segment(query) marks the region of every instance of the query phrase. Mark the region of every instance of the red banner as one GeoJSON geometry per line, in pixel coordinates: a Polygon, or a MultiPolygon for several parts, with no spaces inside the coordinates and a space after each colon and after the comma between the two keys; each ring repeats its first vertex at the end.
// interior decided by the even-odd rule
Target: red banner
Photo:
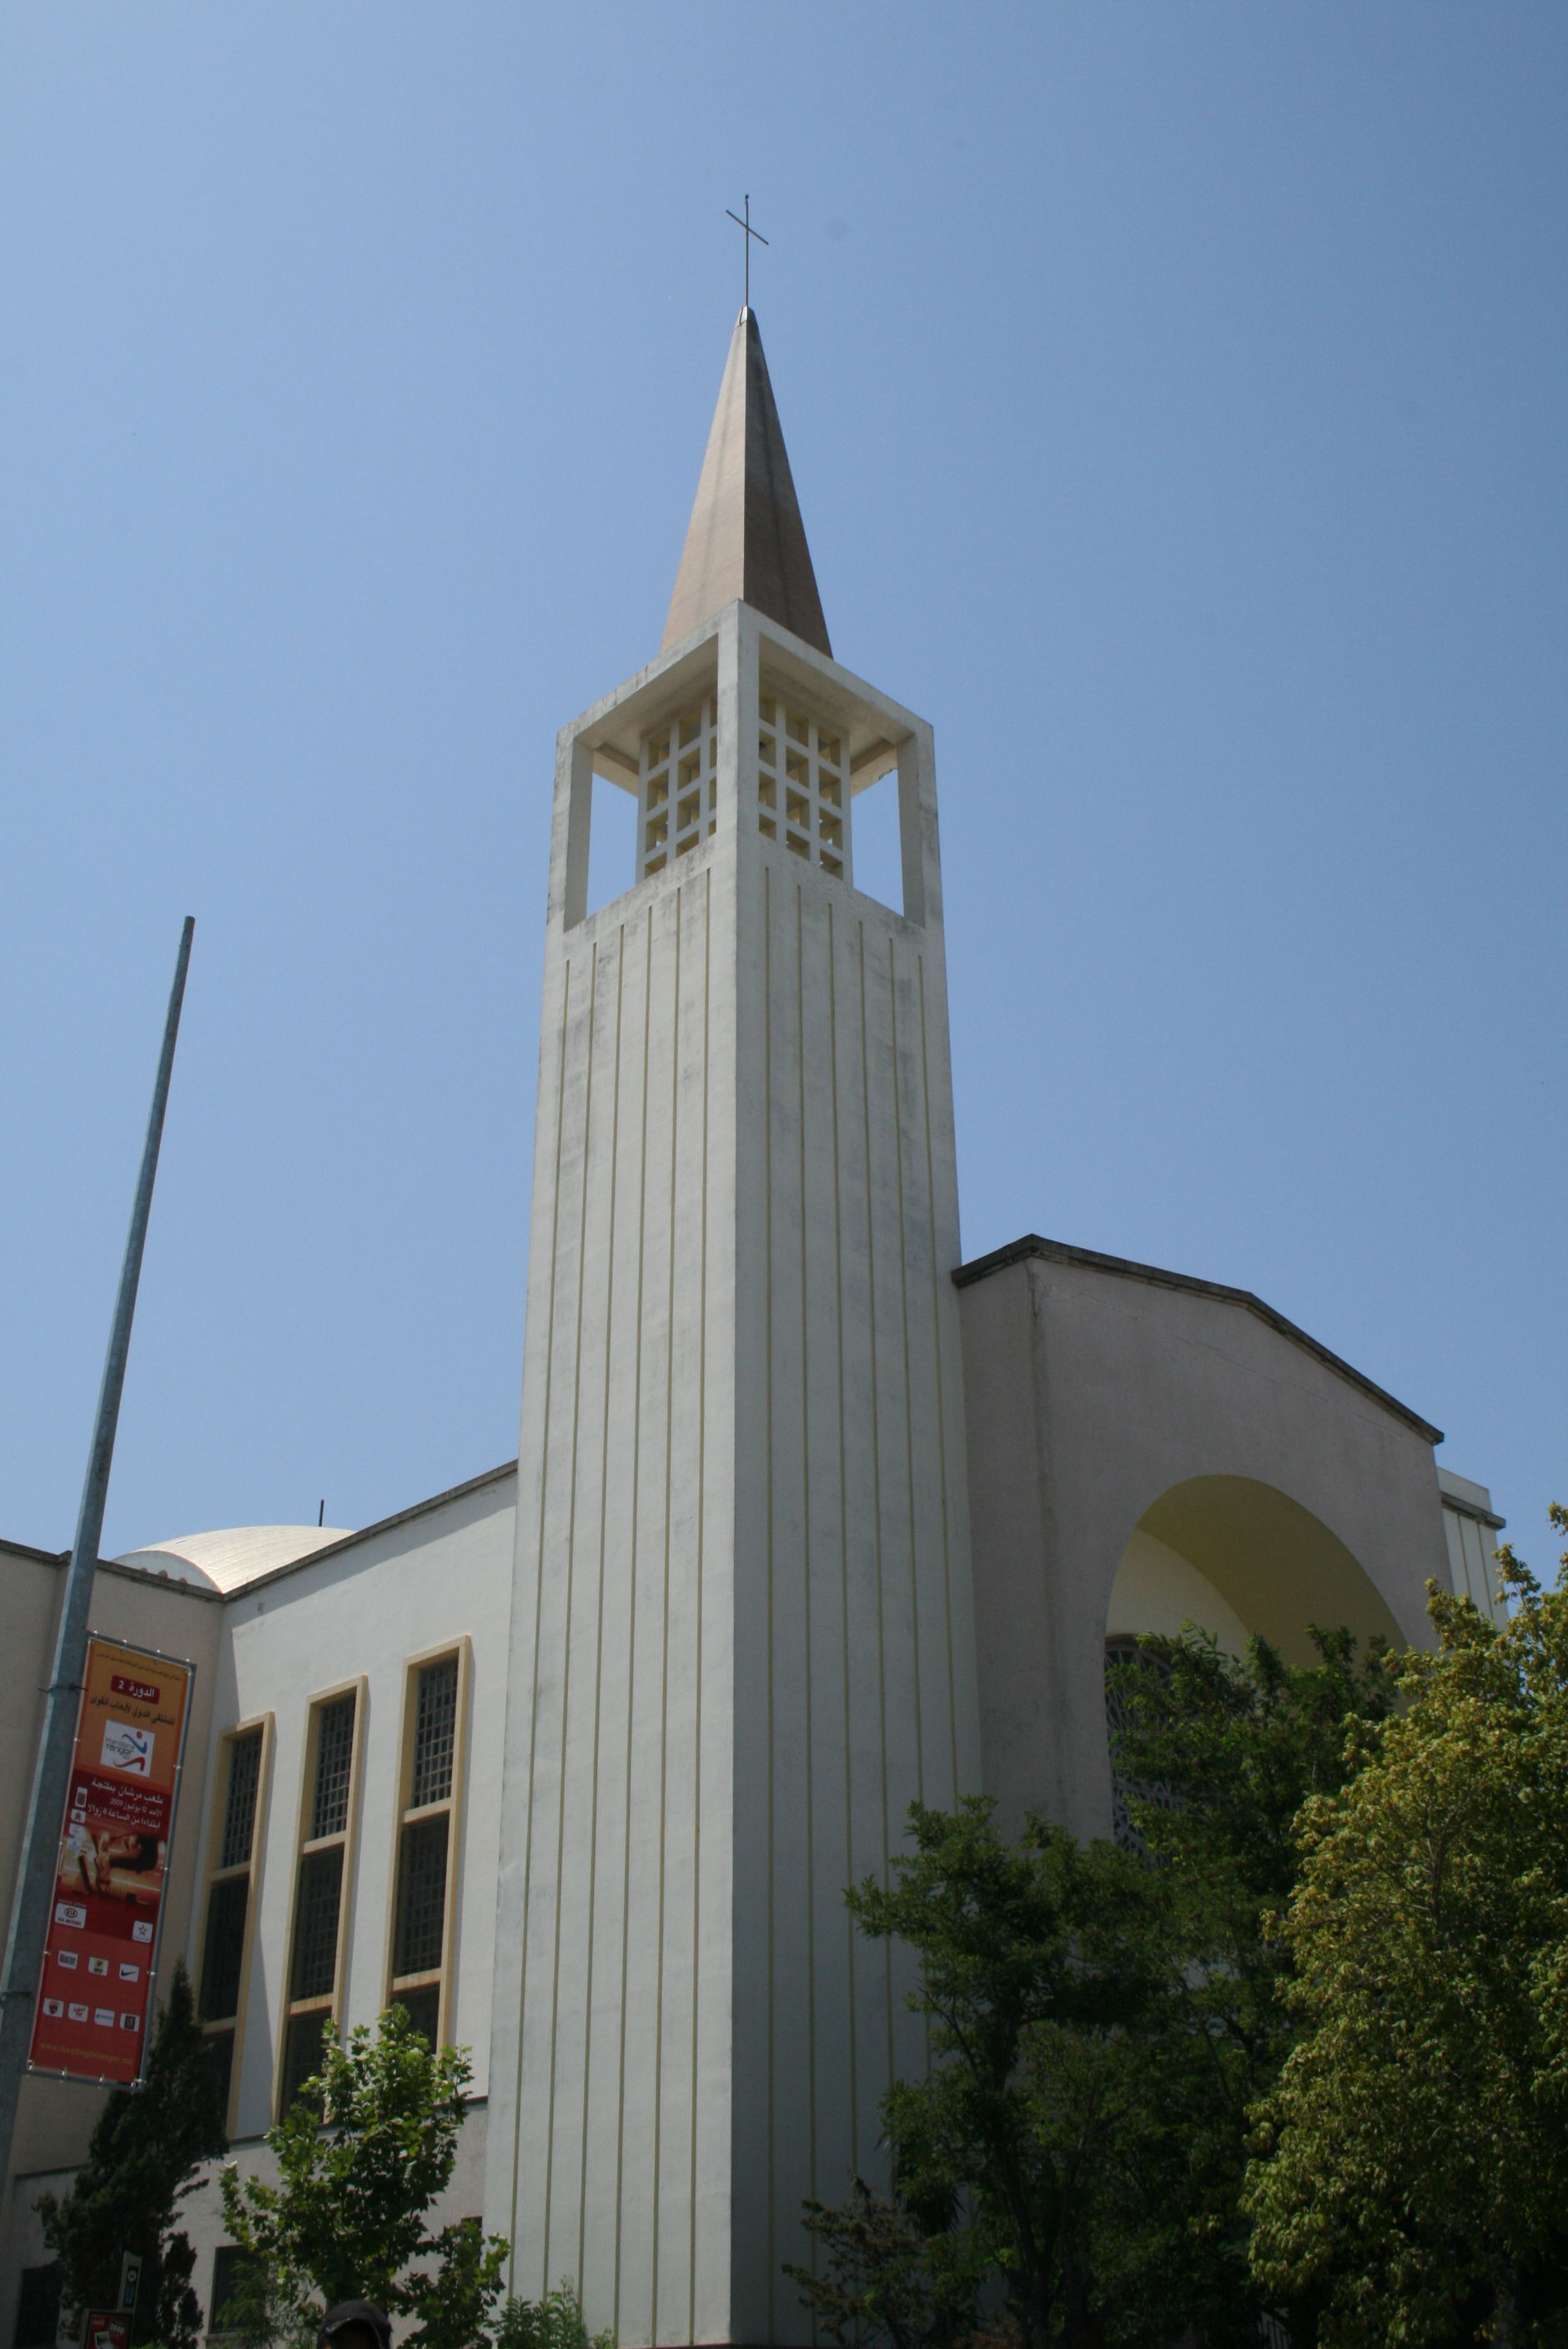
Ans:
{"type": "Polygon", "coordinates": [[[188,1711],[192,1666],[95,1636],[89,1639],[69,1790],[30,2054],[31,2068],[93,2082],[135,2083],[143,2068],[170,1848],[188,1711]]]}

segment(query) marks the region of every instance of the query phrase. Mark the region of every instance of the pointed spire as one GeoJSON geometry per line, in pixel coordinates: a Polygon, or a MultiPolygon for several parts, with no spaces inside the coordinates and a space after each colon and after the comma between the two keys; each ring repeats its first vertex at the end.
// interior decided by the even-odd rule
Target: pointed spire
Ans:
{"type": "Polygon", "coordinates": [[[661,647],[665,649],[734,600],[745,601],[830,657],[831,650],[755,316],[748,306],[740,312],[733,335],[661,647]]]}

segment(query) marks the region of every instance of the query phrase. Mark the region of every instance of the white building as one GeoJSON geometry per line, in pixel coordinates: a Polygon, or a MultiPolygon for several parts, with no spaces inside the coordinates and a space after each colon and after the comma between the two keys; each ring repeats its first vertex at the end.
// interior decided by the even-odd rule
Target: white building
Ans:
{"type": "MultiPolygon", "coordinates": [[[[1235,1646],[1255,1629],[1300,1655],[1311,1620],[1421,1640],[1429,1575],[1489,1606],[1490,1497],[1434,1464],[1439,1433],[1246,1293],[1032,1237],[968,1266],[959,1251],[934,761],[929,727],[832,657],[753,315],[738,321],[661,652],[561,734],[556,768],[521,1430],[518,1459],[362,1531],[273,1526],[174,1539],[100,1568],[93,1629],[195,1660],[196,1692],[163,1949],[191,1963],[242,2165],[316,2059],[324,2022],[367,2022],[392,1999],[473,2054],[475,2094],[448,2215],[478,2212],[512,2241],[517,2291],[580,2277],[588,2319],[629,2344],[799,2342],[808,2333],[780,2262],[800,2255],[799,2201],[877,2172],[878,2102],[893,2074],[923,2059],[888,1951],[856,1942],[841,1893],[897,1850],[908,1804],[979,1787],[1096,1834],[1112,1826],[1102,1675],[1107,1640],[1196,1619],[1235,1646]],[[636,796],[636,869],[608,905],[586,902],[594,776],[636,796]],[[891,907],[854,886],[854,802],[878,782],[898,798],[903,903],[891,907]]],[[[3,2218],[1,2317],[21,2349],[54,2337],[49,2275],[32,2203],[81,2158],[98,2093],[29,2081],[3,2218]]],[[[7,1636],[44,1677],[64,1561],[0,1543],[7,1636]]],[[[37,1720],[0,1721],[0,1881],[7,1896],[37,1720]]],[[[220,2314],[225,2269],[215,2192],[190,2206],[203,2301],[220,2314]]]]}

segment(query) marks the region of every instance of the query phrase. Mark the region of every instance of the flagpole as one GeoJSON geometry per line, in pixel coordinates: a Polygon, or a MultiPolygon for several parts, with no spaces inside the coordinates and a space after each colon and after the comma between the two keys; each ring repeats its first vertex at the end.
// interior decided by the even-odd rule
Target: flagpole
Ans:
{"type": "Polygon", "coordinates": [[[193,916],[184,921],[80,1505],[67,1574],[0,1978],[0,2181],[8,2181],[20,2087],[26,2067],[66,1802],[88,1632],[88,1619],[129,1341],[193,933],[193,916]]]}

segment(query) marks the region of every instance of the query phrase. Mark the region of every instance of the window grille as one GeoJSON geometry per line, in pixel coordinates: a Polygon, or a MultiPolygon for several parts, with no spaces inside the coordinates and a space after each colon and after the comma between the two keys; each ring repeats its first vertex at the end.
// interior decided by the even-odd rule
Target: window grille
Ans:
{"type": "Polygon", "coordinates": [[[435,1970],[442,1964],[447,1867],[449,1814],[444,1812],[404,1826],[401,1842],[394,1971],[399,1977],[435,1970]]]}
{"type": "Polygon", "coordinates": [[[244,1952],[249,1887],[248,1874],[222,1878],[211,1887],[209,1901],[199,2011],[203,2021],[224,2021],[237,2014],[244,1952]]]}
{"type": "Polygon", "coordinates": [[[250,1878],[261,1822],[267,1732],[260,1724],[226,1735],[220,1777],[221,1803],[214,1826],[211,1877],[208,1887],[196,2004],[219,2095],[223,2126],[231,2127],[230,2098],[236,2042],[244,2030],[242,2010],[249,1939],[254,1924],[250,1878]]]}
{"type": "Polygon", "coordinates": [[[316,1764],[311,1832],[312,1839],[344,1832],[346,1826],[356,1699],[351,1694],[322,1706],[318,1714],[316,1764]]]}
{"type": "Polygon", "coordinates": [[[452,1785],[458,1687],[458,1658],[454,1655],[420,1670],[418,1676],[409,1803],[411,1808],[450,1798],[452,1785]]]}
{"type": "Polygon", "coordinates": [[[789,851],[835,877],[850,878],[848,745],[841,733],[765,694],[759,701],[758,762],[759,827],[764,836],[780,842],[789,851]]]}
{"type": "Polygon", "coordinates": [[[716,829],[717,745],[717,703],[712,697],[643,739],[639,765],[639,879],[657,872],[674,859],[691,852],[716,829]]]}
{"type": "MultiPolygon", "coordinates": [[[[440,2044],[448,1994],[443,1974],[448,1962],[448,1912],[459,1856],[455,1822],[466,1671],[459,1651],[408,1666],[404,1719],[405,1804],[395,1832],[395,1884],[387,1983],[388,2003],[403,2005],[431,2046],[440,2044]]],[[[680,725],[666,730],[665,763],[676,761],[683,748],[680,725]]]]}
{"type": "Polygon", "coordinates": [[[263,1733],[258,1728],[229,1741],[229,1773],[223,1826],[218,1866],[222,1868],[247,1865],[251,1858],[259,1784],[263,1733]]]}
{"type": "Polygon", "coordinates": [[[298,2099],[299,2084],[319,2067],[322,2029],[336,2018],[343,1902],[351,1874],[352,1839],[351,1805],[358,1738],[358,1692],[351,1691],[312,1706],[307,1747],[309,1775],[295,1878],[294,1920],[288,1965],[288,2001],[279,2069],[277,2118],[281,2118],[298,2099]]]}
{"type": "Polygon", "coordinates": [[[396,1992],[391,2002],[406,2010],[414,2027],[433,2049],[438,2042],[440,1985],[433,1983],[396,1992]]]}
{"type": "Polygon", "coordinates": [[[332,1995],[335,1985],[335,1971],[344,1852],[341,1843],[322,1851],[306,1853],[300,1862],[290,1996],[295,2001],[332,1995]]]}
{"type": "Polygon", "coordinates": [[[286,2113],[299,2098],[304,2082],[319,2073],[323,2058],[325,2028],[331,2017],[327,2010],[322,2009],[292,2017],[288,2026],[280,2104],[281,2113],[286,2113]]]}

